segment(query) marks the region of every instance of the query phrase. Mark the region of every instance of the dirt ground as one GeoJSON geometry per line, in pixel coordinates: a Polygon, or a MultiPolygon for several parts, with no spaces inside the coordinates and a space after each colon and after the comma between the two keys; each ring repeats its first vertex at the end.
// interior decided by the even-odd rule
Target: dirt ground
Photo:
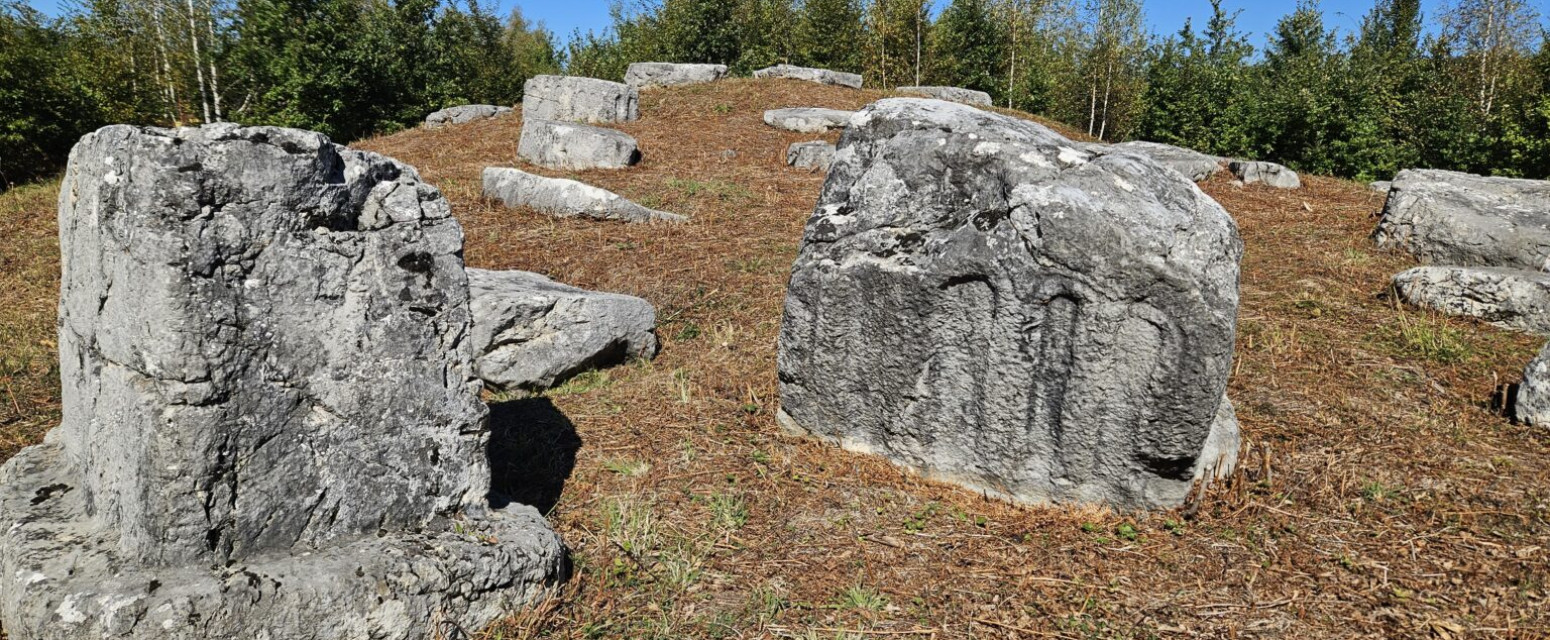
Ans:
{"type": "MultiPolygon", "coordinates": [[[[658,306],[660,356],[583,376],[539,397],[491,396],[492,426],[515,462],[497,470],[496,483],[544,509],[573,551],[576,574],[557,597],[486,632],[487,638],[1354,638],[1359,637],[1550,638],[1550,432],[1511,423],[1492,403],[1502,386],[1516,382],[1542,340],[1395,305],[1385,294],[1388,278],[1413,261],[1374,249],[1368,237],[1383,198],[1354,183],[1309,176],[1295,192],[1236,186],[1219,177],[1203,185],[1237,220],[1246,244],[1236,367],[1231,383],[1245,442],[1237,473],[1204,495],[1197,510],[1129,515],[1088,507],[1017,507],[911,477],[883,461],[782,435],[776,425],[775,347],[786,278],[824,175],[784,166],[785,145],[819,136],[779,132],[761,123],[764,109],[791,106],[859,107],[883,94],[784,81],[734,81],[643,93],[640,121],[618,127],[639,139],[645,160],[628,171],[552,172],[526,167],[514,157],[521,120],[514,116],[431,131],[413,130],[358,144],[413,164],[448,196],[466,230],[470,266],[533,270],[573,285],[642,296],[658,306]],[[480,171],[494,164],[577,178],[693,220],[683,226],[560,220],[481,201],[480,171]]],[[[58,268],[53,183],[0,196],[0,455],[37,441],[58,419],[58,379],[52,343],[58,268]]]]}

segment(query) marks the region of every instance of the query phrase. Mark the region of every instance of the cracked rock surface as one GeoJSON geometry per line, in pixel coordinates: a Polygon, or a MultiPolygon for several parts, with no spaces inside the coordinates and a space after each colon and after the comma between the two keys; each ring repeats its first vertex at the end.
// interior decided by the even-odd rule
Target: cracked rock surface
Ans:
{"type": "Polygon", "coordinates": [[[1482,267],[1422,266],[1395,275],[1393,282],[1395,290],[1404,301],[1410,304],[1435,309],[1451,315],[1472,317],[1506,328],[1550,336],[1550,274],[1513,269],[1482,267]]]}
{"type": "Polygon", "coordinates": [[[618,364],[632,357],[653,357],[657,351],[655,308],[646,300],[628,295],[591,291],[558,283],[540,274],[523,271],[495,271],[467,269],[471,291],[472,339],[477,353],[476,372],[488,386],[500,390],[536,390],[552,387],[583,371],[618,364]]]}
{"type": "Polygon", "coordinates": [[[430,128],[437,128],[451,124],[459,124],[508,114],[514,110],[510,107],[491,105],[461,105],[440,110],[429,114],[425,120],[426,126],[430,128]]]}
{"type": "Polygon", "coordinates": [[[643,88],[650,87],[663,87],[712,82],[727,77],[728,69],[727,65],[655,62],[637,62],[629,65],[625,75],[625,83],[633,87],[643,88]]]}
{"type": "Polygon", "coordinates": [[[1232,469],[1238,448],[1238,427],[1225,393],[1233,349],[1242,244],[1232,218],[1193,184],[1145,157],[1122,153],[1092,154],[1043,126],[944,101],[888,98],[858,113],[844,133],[817,207],[807,224],[789,285],[777,354],[783,426],[886,458],[920,473],[1021,502],[1096,502],[1130,510],[1183,504],[1194,485],[1232,469]]]}
{"type": "Polygon", "coordinates": [[[1514,409],[1515,416],[1519,421],[1542,428],[1550,427],[1550,344],[1547,344],[1525,370],[1522,383],[1519,388],[1514,409]]]}
{"type": "Polygon", "coordinates": [[[1260,161],[1234,160],[1229,163],[1229,171],[1246,185],[1253,184],[1263,184],[1270,187],[1285,189],[1296,189],[1301,187],[1300,177],[1292,170],[1282,165],[1270,162],[1260,161]]]}
{"type": "Polygon", "coordinates": [[[963,103],[975,106],[992,106],[991,96],[986,92],[950,86],[901,86],[896,89],[898,92],[963,103]]]}
{"type": "Polygon", "coordinates": [[[527,120],[523,123],[517,155],[530,162],[544,167],[573,170],[626,168],[639,162],[641,156],[637,142],[633,137],[621,131],[584,124],[543,120],[527,120]]]}
{"type": "Polygon", "coordinates": [[[1550,181],[1487,177],[1441,170],[1404,170],[1393,179],[1374,239],[1380,247],[1401,249],[1430,264],[1505,267],[1535,271],[1550,271],[1550,181]]]}
{"type": "Polygon", "coordinates": [[[858,89],[863,87],[863,77],[859,74],[835,71],[826,69],[796,66],[787,64],[778,64],[773,66],[753,71],[753,78],[780,78],[800,80],[821,84],[842,86],[858,89]]]}
{"type": "Polygon", "coordinates": [[[836,145],[821,140],[792,143],[788,147],[786,159],[788,165],[793,167],[823,170],[827,170],[832,163],[836,145]]]}
{"type": "Polygon", "coordinates": [[[469,337],[468,289],[462,261],[462,231],[440,193],[393,159],[334,145],[318,133],[222,124],[173,130],[112,125],[87,136],[73,149],[60,192],[61,293],[59,335],[64,420],[41,445],[26,449],[0,468],[0,610],[11,638],[425,638],[435,617],[475,629],[534,596],[562,572],[563,545],[530,508],[489,509],[485,422],[469,337]]]}
{"type": "Polygon", "coordinates": [[[1204,181],[1222,170],[1222,158],[1198,152],[1194,150],[1167,144],[1143,141],[1132,141],[1106,146],[1111,152],[1133,154],[1143,156],[1196,182],[1204,181]]]}
{"type": "Polygon", "coordinates": [[[525,81],[522,108],[524,122],[532,120],[548,120],[600,124],[632,121],[638,118],[638,89],[621,83],[593,78],[573,76],[538,75],[525,81]]]}
{"type": "Polygon", "coordinates": [[[823,108],[812,108],[803,107],[777,109],[765,111],[763,118],[767,125],[784,130],[807,133],[820,133],[833,129],[844,128],[855,112],[823,108]]]}
{"type": "Polygon", "coordinates": [[[545,177],[512,168],[487,167],[482,174],[484,196],[501,202],[507,206],[526,206],[540,212],[559,217],[582,217],[603,220],[618,220],[628,222],[644,222],[655,221],[680,222],[688,220],[686,216],[650,209],[604,189],[567,179],[545,177]]]}

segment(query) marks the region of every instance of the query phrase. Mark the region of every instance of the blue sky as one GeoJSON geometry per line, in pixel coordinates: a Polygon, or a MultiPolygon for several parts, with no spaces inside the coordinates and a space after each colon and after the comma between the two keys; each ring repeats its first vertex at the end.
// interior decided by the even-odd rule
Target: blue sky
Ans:
{"type": "MultiPolygon", "coordinates": [[[[502,13],[513,7],[520,7],[525,15],[534,20],[541,21],[563,41],[575,30],[602,30],[608,26],[610,0],[493,0],[502,13]]],[[[1227,0],[1226,5],[1230,10],[1242,10],[1239,19],[1239,29],[1251,34],[1253,44],[1260,47],[1278,19],[1292,11],[1297,0],[1227,0]]],[[[1186,18],[1193,18],[1196,25],[1201,25],[1210,12],[1209,0],[1152,0],[1145,3],[1148,20],[1154,32],[1166,34],[1178,31],[1186,18]]],[[[1345,31],[1354,30],[1362,17],[1373,6],[1373,0],[1323,0],[1327,24],[1345,31]]],[[[27,0],[30,5],[49,13],[55,13],[69,0],[27,0]]],[[[1423,6],[1430,24],[1444,5],[1444,0],[1424,0],[1423,6]]],[[[945,5],[949,0],[936,0],[938,5],[945,5]]],[[[486,6],[492,4],[491,0],[483,0],[486,6]]]]}

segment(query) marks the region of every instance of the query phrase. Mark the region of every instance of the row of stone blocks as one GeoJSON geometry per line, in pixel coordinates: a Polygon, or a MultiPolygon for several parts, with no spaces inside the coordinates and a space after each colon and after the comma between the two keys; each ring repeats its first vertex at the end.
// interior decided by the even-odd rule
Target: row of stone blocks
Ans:
{"type": "MultiPolygon", "coordinates": [[[[176,131],[112,126],[85,138],[73,152],[59,201],[63,269],[59,331],[65,419],[43,444],[24,450],[0,469],[0,593],[7,632],[14,638],[426,638],[449,629],[475,629],[535,597],[564,574],[564,547],[536,510],[492,498],[477,346],[502,340],[471,321],[470,286],[554,289],[546,283],[502,283],[463,268],[461,230],[441,194],[405,165],[294,130],[216,125],[176,131]]],[[[1231,217],[1186,178],[1136,154],[1090,153],[1040,125],[936,100],[892,99],[873,104],[850,120],[793,267],[780,334],[778,369],[784,427],[888,458],[917,472],[1022,502],[1098,502],[1129,510],[1180,505],[1196,486],[1231,470],[1238,450],[1237,425],[1225,393],[1234,336],[1241,243],[1231,217]]]]}

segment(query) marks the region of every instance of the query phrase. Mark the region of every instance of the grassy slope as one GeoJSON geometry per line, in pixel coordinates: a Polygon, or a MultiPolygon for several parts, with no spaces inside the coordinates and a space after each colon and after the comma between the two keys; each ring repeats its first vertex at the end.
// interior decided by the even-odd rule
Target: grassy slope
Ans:
{"type": "MultiPolygon", "coordinates": [[[[478,174],[484,166],[515,164],[518,117],[384,137],[360,144],[414,164],[449,196],[467,231],[467,262],[477,267],[533,269],[575,285],[641,295],[658,305],[663,350],[659,358],[583,377],[538,399],[492,399],[497,427],[519,429],[525,450],[543,452],[542,464],[504,469],[503,482],[526,483],[573,549],[578,571],[564,596],[491,632],[502,637],[899,637],[1070,638],[1299,636],[1541,637],[1550,625],[1550,436],[1508,422],[1488,409],[1495,383],[1516,381],[1537,340],[1395,306],[1381,296],[1389,277],[1410,261],[1374,251],[1367,238],[1382,198],[1352,183],[1309,177],[1299,192],[1236,188],[1221,178],[1203,186],[1238,219],[1246,244],[1237,368],[1232,383],[1246,442],[1239,473],[1210,492],[1199,511],[1126,517],[1091,508],[1018,508],[910,477],[881,461],[778,434],[773,354],[787,272],[823,177],[783,166],[785,144],[814,136],[778,132],[761,124],[763,109],[786,106],[857,107],[881,95],[800,83],[735,81],[644,94],[641,121],[619,127],[639,138],[646,160],[631,171],[567,174],[695,219],[685,226],[631,225],[555,219],[481,203],[478,174]]],[[[0,380],[5,452],[37,439],[59,414],[51,338],[57,264],[50,185],[0,195],[0,380]]]]}

